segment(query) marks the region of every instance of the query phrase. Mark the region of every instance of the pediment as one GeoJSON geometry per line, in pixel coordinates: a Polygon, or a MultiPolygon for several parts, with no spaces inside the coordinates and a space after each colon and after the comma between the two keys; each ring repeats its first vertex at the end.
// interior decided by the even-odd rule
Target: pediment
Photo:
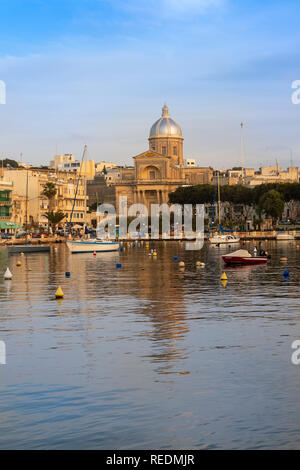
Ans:
{"type": "Polygon", "coordinates": [[[166,156],[151,150],[148,150],[132,158],[137,159],[142,159],[159,158],[164,158],[169,159],[172,157],[166,156]]]}

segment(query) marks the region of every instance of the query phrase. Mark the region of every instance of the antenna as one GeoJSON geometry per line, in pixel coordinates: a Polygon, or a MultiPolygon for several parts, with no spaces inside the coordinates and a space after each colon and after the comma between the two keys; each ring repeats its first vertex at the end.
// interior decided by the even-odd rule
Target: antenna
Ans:
{"type": "Polygon", "coordinates": [[[245,168],[245,160],[244,143],[244,134],[243,130],[244,128],[244,124],[245,123],[241,122],[241,154],[242,172],[242,184],[244,184],[245,168]]]}

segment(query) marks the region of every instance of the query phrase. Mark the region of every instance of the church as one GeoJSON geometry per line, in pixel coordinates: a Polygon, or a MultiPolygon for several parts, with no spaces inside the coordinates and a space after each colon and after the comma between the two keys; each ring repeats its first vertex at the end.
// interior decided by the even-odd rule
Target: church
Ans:
{"type": "Polygon", "coordinates": [[[133,157],[134,163],[134,168],[128,168],[122,169],[120,180],[116,182],[115,190],[116,190],[117,211],[120,196],[127,196],[128,205],[138,203],[142,203],[150,210],[151,204],[159,204],[168,203],[169,198],[169,194],[181,186],[204,184],[208,184],[212,182],[213,174],[212,168],[189,167],[184,166],[183,147],[184,140],[180,126],[170,117],[169,110],[166,103],[162,110],[162,116],[152,125],[149,137],[149,149],[141,154],[133,157]]]}

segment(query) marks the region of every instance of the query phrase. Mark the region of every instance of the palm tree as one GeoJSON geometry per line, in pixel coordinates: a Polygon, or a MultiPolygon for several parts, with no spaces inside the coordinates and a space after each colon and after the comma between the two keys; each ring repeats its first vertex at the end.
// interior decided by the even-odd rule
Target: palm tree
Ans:
{"type": "Polygon", "coordinates": [[[41,194],[49,199],[49,208],[51,211],[53,204],[53,200],[56,194],[57,194],[57,190],[56,185],[52,182],[48,182],[43,186],[44,188],[41,194]]]}
{"type": "Polygon", "coordinates": [[[48,211],[43,215],[46,219],[47,217],[48,222],[51,226],[52,230],[52,233],[55,234],[55,230],[56,226],[67,216],[61,211],[56,211],[58,212],[52,211],[48,211]]]}

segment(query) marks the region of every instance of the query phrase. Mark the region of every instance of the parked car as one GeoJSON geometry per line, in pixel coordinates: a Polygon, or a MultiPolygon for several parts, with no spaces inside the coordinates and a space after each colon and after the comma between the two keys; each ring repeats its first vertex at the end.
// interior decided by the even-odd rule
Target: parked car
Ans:
{"type": "Polygon", "coordinates": [[[69,232],[67,229],[66,231],[62,230],[58,230],[54,233],[56,233],[56,235],[63,237],[67,237],[69,233],[69,232]]]}
{"type": "Polygon", "coordinates": [[[39,233],[32,233],[31,236],[33,238],[41,238],[41,234],[39,233]]]}
{"type": "Polygon", "coordinates": [[[280,222],[279,220],[279,225],[292,225],[292,222],[289,220],[281,220],[280,222]]]}
{"type": "Polygon", "coordinates": [[[12,235],[8,233],[1,233],[1,238],[4,239],[11,239],[12,237],[12,235]]]}
{"type": "Polygon", "coordinates": [[[26,237],[26,232],[18,232],[20,233],[16,234],[15,238],[17,239],[21,238],[26,237]]]}

